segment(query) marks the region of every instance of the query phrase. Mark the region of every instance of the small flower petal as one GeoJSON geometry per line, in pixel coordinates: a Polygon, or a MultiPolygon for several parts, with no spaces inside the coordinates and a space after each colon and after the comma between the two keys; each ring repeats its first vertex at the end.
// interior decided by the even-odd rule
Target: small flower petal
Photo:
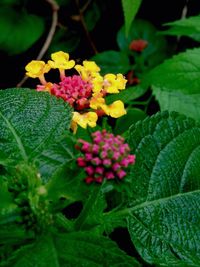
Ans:
{"type": "Polygon", "coordinates": [[[73,68],[75,64],[75,61],[73,60],[69,60],[69,54],[62,51],[58,51],[60,52],[56,52],[52,54],[51,55],[52,60],[49,60],[48,63],[51,67],[55,69],[56,68],[64,70],[73,68]]]}
{"type": "Polygon", "coordinates": [[[44,62],[45,61],[32,60],[32,61],[28,63],[25,67],[26,71],[27,71],[26,74],[29,77],[34,78],[38,78],[46,73],[51,69],[49,65],[44,62]]]}
{"type": "Polygon", "coordinates": [[[73,115],[73,120],[72,118],[73,122],[74,122],[79,125],[83,128],[87,128],[87,125],[91,127],[95,127],[96,125],[96,124],[98,117],[96,113],[94,112],[89,112],[81,114],[77,112],[74,112],[73,115]]]}
{"type": "Polygon", "coordinates": [[[120,100],[118,100],[114,102],[110,105],[102,105],[101,107],[107,115],[109,115],[114,118],[118,118],[126,114],[126,111],[124,107],[124,103],[120,100]]]}

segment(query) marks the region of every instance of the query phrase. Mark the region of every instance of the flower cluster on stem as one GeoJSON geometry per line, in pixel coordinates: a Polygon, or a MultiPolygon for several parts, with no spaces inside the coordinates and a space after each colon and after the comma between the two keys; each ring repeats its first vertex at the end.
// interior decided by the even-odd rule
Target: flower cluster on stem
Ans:
{"type": "Polygon", "coordinates": [[[109,105],[106,104],[105,97],[107,94],[114,93],[118,93],[125,88],[127,81],[122,74],[107,74],[103,76],[100,73],[100,69],[94,61],[83,61],[83,65],[75,64],[75,60],[69,60],[69,54],[61,51],[52,54],[51,59],[46,63],[43,61],[33,60],[25,66],[26,75],[32,78],[39,78],[40,82],[37,86],[36,91],[45,91],[62,99],[70,104],[74,109],[71,127],[75,133],[78,125],[84,128],[88,126],[95,127],[99,115],[107,115],[116,118],[123,116],[126,112],[123,102],[120,100],[115,101],[109,105]],[[54,83],[46,81],[45,76],[51,69],[58,69],[59,71],[60,81],[54,83]],[[65,71],[71,69],[75,69],[75,74],[70,76],[66,75],[65,71]]]}
{"type": "Polygon", "coordinates": [[[93,182],[102,183],[104,179],[123,179],[126,174],[126,169],[130,164],[134,164],[135,160],[135,155],[131,155],[129,145],[123,141],[125,141],[123,137],[119,135],[115,136],[111,133],[109,133],[105,130],[93,132],[92,135],[92,144],[79,138],[76,148],[80,150],[85,156],[77,158],[77,163],[79,167],[83,167],[87,175],[85,180],[88,184],[93,182]]]}

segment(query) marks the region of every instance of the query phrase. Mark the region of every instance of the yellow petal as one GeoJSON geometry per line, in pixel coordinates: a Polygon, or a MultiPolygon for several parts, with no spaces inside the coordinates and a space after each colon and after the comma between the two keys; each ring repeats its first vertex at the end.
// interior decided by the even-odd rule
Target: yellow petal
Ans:
{"type": "Polygon", "coordinates": [[[50,66],[43,61],[33,60],[25,66],[26,72],[27,70],[26,75],[32,78],[38,78],[44,74],[45,73],[49,72],[50,68],[50,66]]]}
{"type": "Polygon", "coordinates": [[[105,89],[107,93],[119,93],[119,90],[121,90],[125,89],[125,86],[127,81],[122,74],[116,74],[118,75],[112,74],[106,74],[104,77],[104,89],[105,89]]]}
{"type": "Polygon", "coordinates": [[[81,126],[83,128],[87,128],[87,125],[91,127],[95,127],[96,125],[96,124],[98,117],[96,113],[94,112],[89,112],[81,114],[77,112],[74,112],[73,115],[72,121],[77,124],[81,126]]]}
{"type": "Polygon", "coordinates": [[[114,118],[117,118],[122,116],[126,114],[126,111],[124,107],[124,103],[120,100],[118,100],[114,102],[110,105],[104,105],[101,107],[107,115],[109,115],[114,118]]]}
{"type": "Polygon", "coordinates": [[[122,90],[125,89],[127,81],[127,79],[125,79],[125,77],[121,74],[117,74],[117,79],[118,89],[122,90]]]}
{"type": "Polygon", "coordinates": [[[81,65],[76,65],[75,68],[81,76],[83,80],[87,80],[87,81],[91,80],[99,75],[100,68],[99,68],[95,62],[91,61],[83,61],[83,66],[81,65]]]}
{"type": "Polygon", "coordinates": [[[99,66],[93,61],[85,61],[87,60],[83,61],[83,65],[87,71],[94,72],[99,72],[100,70],[99,66]]]}
{"type": "Polygon", "coordinates": [[[56,52],[52,54],[51,55],[51,59],[53,60],[49,60],[48,63],[51,67],[52,68],[56,68],[65,70],[66,69],[70,69],[74,67],[75,63],[75,61],[73,60],[69,60],[69,54],[62,51],[58,51],[60,52],[56,52]]]}
{"type": "Polygon", "coordinates": [[[95,93],[94,95],[93,93],[93,96],[90,101],[90,106],[91,108],[97,110],[95,109],[102,108],[102,105],[106,104],[105,103],[105,99],[101,96],[103,95],[99,93],[95,93]]]}

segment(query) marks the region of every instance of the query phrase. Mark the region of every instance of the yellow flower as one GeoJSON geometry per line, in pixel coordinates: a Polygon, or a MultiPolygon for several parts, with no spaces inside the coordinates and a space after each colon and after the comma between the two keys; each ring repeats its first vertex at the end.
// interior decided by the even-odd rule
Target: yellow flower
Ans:
{"type": "Polygon", "coordinates": [[[81,127],[86,129],[87,127],[87,125],[91,127],[95,127],[98,117],[96,113],[94,112],[89,112],[81,114],[78,112],[73,112],[73,115],[71,127],[74,133],[75,133],[77,129],[77,125],[80,125],[81,127]]]}
{"type": "Polygon", "coordinates": [[[114,118],[117,118],[122,116],[126,114],[126,111],[124,107],[124,103],[120,100],[118,100],[109,105],[108,106],[105,102],[105,100],[102,96],[102,94],[98,93],[100,94],[94,94],[90,101],[90,106],[91,108],[96,110],[98,109],[102,109],[105,113],[105,114],[110,116],[114,118]]]}
{"type": "Polygon", "coordinates": [[[103,86],[103,78],[100,74],[96,74],[96,75],[92,80],[91,82],[93,86],[92,89],[93,92],[96,93],[100,92],[102,90],[103,86]]]}
{"type": "Polygon", "coordinates": [[[111,105],[102,105],[102,107],[101,107],[106,114],[114,118],[118,118],[126,114],[126,111],[124,107],[124,103],[120,100],[116,100],[118,101],[114,101],[111,105]]]}
{"type": "Polygon", "coordinates": [[[104,77],[104,81],[103,86],[104,84],[104,89],[105,89],[107,93],[119,93],[119,90],[125,89],[125,86],[127,81],[123,76],[122,74],[116,74],[118,75],[112,74],[106,74],[104,77]]]}
{"type": "Polygon", "coordinates": [[[93,96],[90,101],[90,106],[91,108],[97,110],[95,109],[102,108],[103,105],[105,105],[105,99],[103,98],[101,93],[94,93],[93,96]]]}
{"type": "Polygon", "coordinates": [[[81,65],[76,65],[75,68],[78,72],[81,75],[82,79],[87,81],[93,79],[91,78],[95,78],[97,74],[100,70],[100,69],[96,63],[92,61],[83,61],[83,66],[81,65]]]}
{"type": "Polygon", "coordinates": [[[69,60],[69,54],[62,51],[58,51],[60,52],[56,52],[52,54],[51,55],[51,59],[53,60],[49,60],[48,63],[51,67],[55,69],[56,68],[64,70],[73,68],[75,64],[75,61],[73,60],[69,60]]]}
{"type": "Polygon", "coordinates": [[[50,68],[50,66],[43,61],[33,60],[25,66],[26,72],[27,70],[26,75],[32,78],[39,78],[45,74],[43,73],[45,73],[49,72],[50,68]]]}

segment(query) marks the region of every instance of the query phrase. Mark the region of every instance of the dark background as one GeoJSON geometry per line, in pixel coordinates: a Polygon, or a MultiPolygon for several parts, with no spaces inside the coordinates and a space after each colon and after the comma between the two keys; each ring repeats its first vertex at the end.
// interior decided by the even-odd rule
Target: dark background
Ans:
{"type": "MultiPolygon", "coordinates": [[[[40,39],[29,49],[25,52],[15,56],[11,56],[0,50],[1,70],[0,88],[3,89],[17,86],[18,82],[23,78],[25,72],[24,67],[31,60],[36,58],[43,44],[51,22],[51,10],[45,1],[37,0],[35,1],[29,1],[26,7],[30,12],[44,17],[46,22],[46,31],[40,39]]],[[[186,3],[188,8],[187,12],[187,16],[199,15],[200,11],[200,0],[178,0],[174,1],[170,0],[143,0],[142,4],[137,15],[138,18],[144,19],[150,21],[158,30],[162,29],[164,23],[180,19],[182,14],[182,11],[186,3]]],[[[111,49],[114,50],[118,50],[116,39],[116,34],[124,22],[123,12],[122,11],[121,0],[113,0],[105,1],[103,0],[104,4],[103,12],[95,27],[90,34],[93,41],[99,53],[100,52],[111,49]]],[[[78,47],[69,55],[75,59],[89,59],[94,54],[82,28],[79,23],[71,21],[70,16],[77,13],[76,6],[72,4],[70,9],[60,8],[59,13],[59,21],[66,24],[70,27],[74,28],[78,31],[80,31],[81,41],[78,47]]],[[[178,49],[182,50],[193,47],[196,43],[188,38],[181,38],[178,49]]],[[[24,83],[23,87],[30,87],[34,86],[32,81],[29,79],[24,83]]],[[[95,0],[97,4],[102,3],[102,0],[95,0]]],[[[23,31],[22,33],[22,39],[23,37],[23,31]]]]}

